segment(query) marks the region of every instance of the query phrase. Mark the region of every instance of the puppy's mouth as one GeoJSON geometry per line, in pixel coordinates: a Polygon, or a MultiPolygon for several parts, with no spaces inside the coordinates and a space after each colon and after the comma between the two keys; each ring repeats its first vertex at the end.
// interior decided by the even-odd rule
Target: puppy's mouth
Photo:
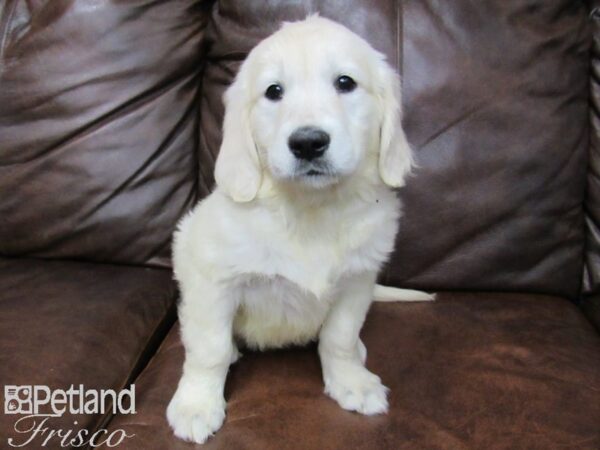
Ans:
{"type": "Polygon", "coordinates": [[[325,162],[312,162],[298,165],[296,168],[294,176],[297,178],[311,178],[332,177],[336,177],[337,173],[325,162]]]}
{"type": "Polygon", "coordinates": [[[337,183],[339,175],[326,164],[314,164],[298,167],[293,177],[298,182],[309,187],[316,188],[324,188],[337,183]]]}
{"type": "Polygon", "coordinates": [[[334,171],[326,169],[312,168],[310,169],[301,171],[297,171],[294,178],[299,179],[303,181],[310,182],[323,182],[327,180],[334,181],[338,176],[334,171]]]}

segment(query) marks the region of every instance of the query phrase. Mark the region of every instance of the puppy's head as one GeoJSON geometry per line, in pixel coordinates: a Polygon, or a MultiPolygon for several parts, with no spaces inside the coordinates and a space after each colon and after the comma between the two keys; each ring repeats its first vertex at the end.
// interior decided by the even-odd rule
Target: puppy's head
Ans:
{"type": "Polygon", "coordinates": [[[393,187],[402,186],[412,163],[411,152],[401,127],[400,95],[400,78],[387,63],[383,55],[376,51],[364,40],[340,24],[317,16],[298,22],[288,23],[252,50],[225,95],[226,108],[223,131],[223,140],[215,170],[216,183],[236,201],[251,201],[256,195],[265,176],[277,182],[317,189],[325,189],[360,171],[378,174],[382,181],[393,187]]]}

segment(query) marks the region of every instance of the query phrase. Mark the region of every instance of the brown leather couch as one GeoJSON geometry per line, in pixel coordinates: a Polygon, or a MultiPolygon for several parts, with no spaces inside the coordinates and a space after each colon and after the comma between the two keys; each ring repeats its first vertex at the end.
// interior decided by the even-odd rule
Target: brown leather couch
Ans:
{"type": "MultiPolygon", "coordinates": [[[[298,19],[317,11],[352,28],[385,54],[404,76],[405,128],[421,167],[400,192],[405,207],[396,253],[381,278],[384,283],[441,292],[435,304],[374,304],[362,334],[369,351],[368,365],[391,389],[389,415],[370,418],[344,411],[324,395],[316,349],[302,348],[257,354],[249,352],[231,369],[226,390],[228,416],[222,429],[204,447],[214,449],[600,449],[600,3],[574,0],[401,1],[383,0],[312,1],[80,0],[3,0],[0,4],[0,379],[1,385],[41,385],[65,389],[71,385],[118,390],[136,383],[136,414],[62,415],[47,422],[50,429],[122,430],[132,436],[115,448],[143,450],[183,449],[195,446],[174,439],[163,414],[180,374],[183,355],[176,320],[177,291],[169,268],[170,237],[177,219],[211,189],[223,110],[221,95],[249,50],[283,21],[298,19]]],[[[14,431],[16,415],[0,414],[0,449],[25,440],[28,434],[14,431]]],[[[60,440],[53,436],[44,448],[60,448],[60,440]]],[[[37,438],[24,448],[41,448],[43,438],[37,438]]]]}

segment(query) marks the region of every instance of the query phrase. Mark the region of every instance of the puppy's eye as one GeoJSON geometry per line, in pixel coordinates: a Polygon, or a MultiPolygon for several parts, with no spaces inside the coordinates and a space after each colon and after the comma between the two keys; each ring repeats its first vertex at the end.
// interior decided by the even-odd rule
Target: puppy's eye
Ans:
{"type": "Polygon", "coordinates": [[[273,101],[278,101],[282,99],[284,91],[282,86],[279,84],[272,84],[266,89],[265,93],[265,97],[270,100],[273,101]]]}
{"type": "Polygon", "coordinates": [[[348,93],[353,91],[357,87],[357,83],[349,76],[345,75],[341,75],[335,80],[334,85],[337,91],[341,93],[348,93]]]}

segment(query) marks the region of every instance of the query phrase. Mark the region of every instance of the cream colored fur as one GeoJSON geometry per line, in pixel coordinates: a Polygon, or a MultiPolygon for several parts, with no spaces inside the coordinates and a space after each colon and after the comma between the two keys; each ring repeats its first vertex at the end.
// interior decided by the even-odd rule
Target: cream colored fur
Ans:
{"type": "Polygon", "coordinates": [[[237,342],[255,349],[275,348],[317,340],[326,393],[346,409],[368,414],[387,412],[387,390],[376,375],[365,369],[366,349],[358,336],[373,297],[383,300],[432,300],[426,293],[374,286],[377,273],[392,251],[400,214],[399,201],[390,187],[402,186],[412,164],[412,154],[401,127],[400,82],[394,70],[362,39],[339,24],[313,15],[304,21],[286,24],[254,49],[243,64],[236,79],[225,95],[226,109],[223,140],[215,171],[217,188],[180,222],[174,240],[174,268],[182,296],[179,312],[182,339],[186,353],[182,378],[167,411],[168,420],[178,438],[202,443],[221,426],[225,416],[224,384],[229,365],[239,357],[237,342]],[[317,126],[327,131],[332,139],[324,158],[328,172],[327,176],[309,177],[287,147],[288,136],[297,128],[306,125],[317,126]],[[333,86],[334,80],[341,75],[349,75],[358,83],[354,92],[340,93],[333,86]],[[281,101],[272,101],[263,96],[268,85],[281,82],[285,91],[281,101]]]}

